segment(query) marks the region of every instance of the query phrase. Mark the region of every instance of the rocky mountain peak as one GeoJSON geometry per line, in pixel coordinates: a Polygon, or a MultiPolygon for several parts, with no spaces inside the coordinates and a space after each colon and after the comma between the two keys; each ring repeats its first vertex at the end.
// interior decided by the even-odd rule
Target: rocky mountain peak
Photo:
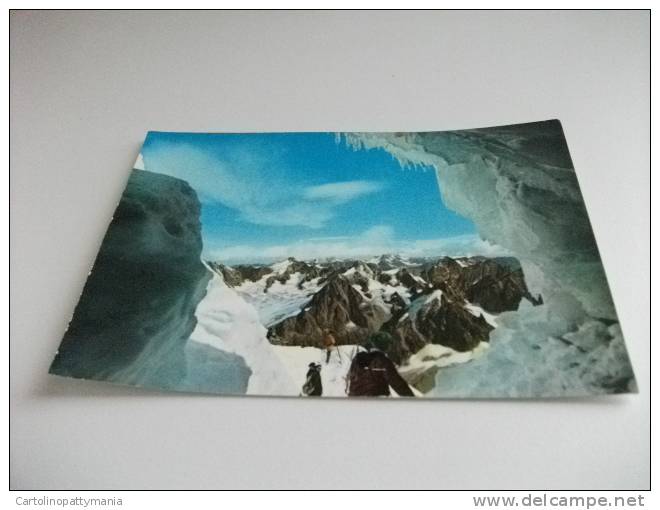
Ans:
{"type": "Polygon", "coordinates": [[[269,329],[268,336],[271,342],[283,345],[297,345],[323,347],[324,329],[330,329],[338,344],[362,343],[372,331],[377,330],[386,318],[385,310],[378,308],[367,302],[360,293],[353,286],[348,278],[340,274],[335,274],[327,279],[325,284],[311,299],[307,304],[297,315],[285,319],[269,329]]]}
{"type": "Polygon", "coordinates": [[[208,266],[221,273],[228,284],[239,287],[247,280],[263,282],[249,292],[274,293],[272,298],[255,298],[255,303],[284,296],[293,304],[286,307],[279,317],[268,311],[268,317],[275,317],[276,322],[267,323],[269,340],[274,344],[323,347],[323,330],[332,329],[337,344],[363,343],[371,334],[382,331],[393,338],[389,353],[396,362],[402,362],[427,344],[437,343],[461,352],[471,350],[487,340],[493,327],[479,312],[494,314],[517,309],[521,299],[525,298],[536,304],[541,301],[529,294],[520,265],[516,259],[506,258],[466,257],[454,258],[446,256],[432,259],[411,259],[389,254],[367,260],[350,260],[303,261],[291,257],[268,266],[249,265],[229,267],[218,263],[208,266]],[[283,287],[272,288],[278,281],[283,287]]]}

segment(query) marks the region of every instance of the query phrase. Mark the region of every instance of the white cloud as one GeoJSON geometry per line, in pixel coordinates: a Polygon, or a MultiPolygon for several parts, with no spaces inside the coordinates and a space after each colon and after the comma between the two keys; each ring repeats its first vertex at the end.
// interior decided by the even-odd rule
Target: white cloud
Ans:
{"type": "Polygon", "coordinates": [[[156,157],[146,154],[146,161],[150,170],[184,179],[196,190],[201,201],[205,203],[218,203],[237,211],[242,219],[253,224],[277,226],[302,226],[316,229],[322,227],[335,216],[337,206],[382,189],[382,183],[362,180],[339,182],[307,187],[291,181],[286,168],[276,168],[275,155],[262,156],[256,151],[234,151],[223,160],[188,144],[173,144],[160,147],[156,157]]]}
{"type": "Polygon", "coordinates": [[[361,237],[360,241],[366,244],[377,245],[391,244],[394,239],[394,229],[388,225],[376,225],[366,230],[360,237],[361,237]]]}
{"type": "Polygon", "coordinates": [[[410,256],[432,256],[437,255],[460,256],[470,256],[474,255],[491,256],[508,256],[512,254],[503,247],[491,243],[482,239],[477,235],[463,235],[440,239],[417,240],[406,244],[407,246],[403,249],[403,253],[410,256]]]}
{"type": "Polygon", "coordinates": [[[325,199],[341,204],[362,196],[380,191],[384,187],[382,183],[374,181],[360,180],[349,181],[329,183],[305,188],[303,194],[304,198],[312,200],[325,199]]]}
{"type": "Polygon", "coordinates": [[[430,257],[437,256],[465,256],[476,255],[493,256],[508,255],[508,252],[499,246],[493,245],[475,235],[458,236],[449,238],[408,241],[395,239],[393,229],[386,225],[378,225],[367,230],[359,235],[351,237],[311,238],[287,244],[265,246],[249,245],[240,245],[208,250],[207,258],[231,264],[243,262],[271,262],[293,256],[300,260],[336,258],[364,258],[389,253],[396,253],[408,256],[430,257]]]}

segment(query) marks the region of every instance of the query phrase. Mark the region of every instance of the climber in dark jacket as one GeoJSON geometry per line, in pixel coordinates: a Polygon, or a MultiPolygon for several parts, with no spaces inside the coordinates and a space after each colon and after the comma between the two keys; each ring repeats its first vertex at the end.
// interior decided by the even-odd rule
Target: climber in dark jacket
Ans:
{"type": "Polygon", "coordinates": [[[304,395],[311,396],[322,396],[322,383],[320,374],[321,364],[311,363],[307,366],[309,367],[306,377],[306,381],[303,386],[302,390],[304,395]]]}
{"type": "MultiPolygon", "coordinates": [[[[349,396],[390,396],[390,386],[400,396],[413,397],[414,393],[406,382],[399,374],[394,364],[371,338],[364,347],[368,350],[357,353],[353,359],[347,377],[347,392],[349,396]]],[[[377,337],[376,342],[384,339],[377,337]]]]}

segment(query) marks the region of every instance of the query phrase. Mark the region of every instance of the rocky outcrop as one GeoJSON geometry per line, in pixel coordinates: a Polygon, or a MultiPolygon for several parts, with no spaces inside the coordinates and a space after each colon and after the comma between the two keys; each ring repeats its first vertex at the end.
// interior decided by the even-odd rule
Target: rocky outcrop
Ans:
{"type": "Polygon", "coordinates": [[[367,302],[346,277],[339,275],[334,275],[327,282],[312,298],[302,311],[295,316],[287,318],[269,329],[268,338],[273,343],[281,345],[293,345],[323,347],[323,329],[330,329],[333,333],[337,344],[349,344],[362,343],[372,331],[377,331],[387,317],[387,311],[382,308],[367,302]]]}
{"type": "Polygon", "coordinates": [[[260,280],[264,276],[268,274],[272,273],[272,268],[265,266],[237,265],[234,269],[239,272],[243,280],[243,281],[248,280],[254,282],[260,280]]]}
{"type": "Polygon", "coordinates": [[[498,313],[517,310],[521,300],[525,298],[535,305],[542,303],[540,296],[535,298],[528,291],[520,264],[516,259],[508,257],[491,258],[477,257],[456,260],[448,257],[444,257],[438,261],[424,268],[422,272],[423,278],[433,286],[449,289],[476,305],[491,313],[498,313]]]}
{"type": "Polygon", "coordinates": [[[418,297],[406,312],[393,317],[381,328],[394,338],[387,352],[396,363],[401,363],[418,351],[425,345],[430,343],[443,345],[460,352],[470,351],[477,347],[479,343],[488,341],[490,331],[494,328],[481,316],[476,316],[468,311],[464,306],[462,301],[455,301],[448,298],[445,293],[437,290],[430,294],[418,297]]]}
{"type": "MultiPolygon", "coordinates": [[[[392,338],[386,351],[396,363],[401,363],[429,343],[441,344],[460,352],[469,351],[488,339],[492,326],[481,316],[476,316],[466,308],[466,289],[474,289],[468,282],[478,273],[474,269],[466,276],[467,262],[459,263],[448,257],[428,264],[423,273],[431,282],[427,281],[406,267],[385,272],[359,261],[344,265],[342,274],[333,268],[324,285],[297,315],[285,319],[269,329],[268,338],[274,344],[323,347],[324,329],[332,330],[338,344],[362,343],[379,330],[392,338]],[[369,290],[371,283],[376,281],[395,285],[406,291],[406,300],[397,291],[390,294],[378,305],[369,290]]],[[[492,293],[494,304],[500,304],[497,281],[492,293]]],[[[482,268],[483,278],[475,280],[476,285],[492,274],[482,268]]],[[[478,293],[481,287],[475,287],[474,295],[490,296],[487,292],[478,293]]],[[[488,259],[470,261],[476,266],[488,259]]],[[[298,266],[302,271],[308,267],[298,266]]]]}
{"type": "Polygon", "coordinates": [[[289,263],[286,268],[278,273],[267,278],[264,292],[267,292],[270,287],[276,282],[284,284],[290,279],[293,274],[300,273],[302,277],[297,285],[302,286],[303,283],[326,274],[330,271],[326,268],[320,268],[313,264],[309,264],[303,261],[299,261],[291,257],[288,260],[289,263]]]}
{"type": "Polygon", "coordinates": [[[411,293],[416,294],[422,293],[425,289],[429,288],[429,284],[422,279],[418,279],[408,268],[403,268],[395,273],[394,278],[403,285],[411,291],[411,293]]]}
{"type": "MultiPolygon", "coordinates": [[[[190,361],[187,356],[187,341],[196,324],[194,313],[197,305],[204,296],[210,273],[200,261],[202,246],[199,202],[193,189],[183,180],[145,171],[133,171],[106,234],[74,314],[50,369],[50,373],[74,377],[108,380],[123,383],[162,388],[185,389],[190,361]]],[[[239,357],[223,353],[215,367],[220,378],[224,370],[249,372],[239,357]]],[[[191,359],[210,358],[199,354],[207,348],[199,346],[190,351],[191,359]]]]}
{"type": "Polygon", "coordinates": [[[400,365],[412,355],[417,352],[429,343],[429,339],[416,329],[415,320],[404,314],[392,318],[384,324],[382,330],[390,335],[391,339],[385,351],[393,362],[400,365]]]}
{"type": "Polygon", "coordinates": [[[275,280],[284,283],[295,274],[300,284],[316,277],[322,287],[298,314],[287,318],[271,327],[268,334],[270,342],[284,345],[323,346],[323,329],[332,329],[338,342],[342,344],[363,342],[371,335],[380,331],[390,336],[389,354],[395,362],[401,363],[428,343],[440,344],[460,352],[470,351],[489,339],[489,333],[493,328],[483,316],[475,315],[474,308],[466,309],[466,304],[476,305],[493,314],[517,309],[522,298],[538,303],[528,292],[522,271],[516,259],[502,258],[471,257],[410,260],[389,255],[368,261],[339,261],[309,264],[292,259],[275,265],[280,270],[268,278],[265,293],[275,280]],[[379,294],[382,284],[399,290],[379,294]]]}
{"type": "Polygon", "coordinates": [[[408,305],[401,295],[397,292],[395,292],[389,297],[388,303],[390,306],[390,313],[394,316],[401,316],[405,311],[408,305]]]}
{"type": "Polygon", "coordinates": [[[532,297],[526,289],[521,271],[518,270],[514,273],[510,273],[504,276],[486,275],[478,280],[468,288],[465,295],[470,302],[477,304],[487,311],[493,313],[499,313],[507,311],[517,310],[522,299],[527,298],[533,305],[542,304],[542,299],[532,297]]]}
{"type": "Polygon", "coordinates": [[[414,261],[409,260],[399,255],[395,254],[384,254],[372,260],[371,259],[370,264],[382,271],[390,270],[409,266],[414,265],[414,261]]]}
{"type": "Polygon", "coordinates": [[[207,265],[216,273],[223,277],[224,282],[230,287],[240,286],[243,282],[248,281],[256,282],[264,276],[273,272],[271,267],[259,265],[238,265],[233,267],[214,261],[206,261],[207,265]]]}
{"type": "Polygon", "coordinates": [[[422,276],[429,284],[434,285],[443,284],[448,287],[464,290],[464,283],[466,279],[462,277],[464,265],[449,257],[442,257],[442,258],[430,264],[426,264],[422,271],[422,276]]]}
{"type": "Polygon", "coordinates": [[[363,293],[369,296],[369,282],[375,278],[376,271],[369,265],[361,261],[354,261],[343,274],[343,277],[347,279],[352,285],[357,285],[363,293]]]}
{"type": "Polygon", "coordinates": [[[244,277],[242,273],[238,270],[229,266],[224,265],[216,262],[209,261],[207,264],[211,270],[212,270],[222,277],[224,282],[230,287],[234,287],[240,285],[244,281],[244,277]]]}

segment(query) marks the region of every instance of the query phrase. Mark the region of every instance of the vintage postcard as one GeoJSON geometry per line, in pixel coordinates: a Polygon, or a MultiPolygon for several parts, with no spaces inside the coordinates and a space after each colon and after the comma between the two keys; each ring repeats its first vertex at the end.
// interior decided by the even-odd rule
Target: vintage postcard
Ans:
{"type": "Polygon", "coordinates": [[[164,390],[226,394],[327,397],[494,398],[565,397],[637,391],[634,376],[587,213],[560,123],[553,121],[451,132],[214,134],[149,132],[131,173],[77,307],[50,369],[53,374],[164,390]]]}

